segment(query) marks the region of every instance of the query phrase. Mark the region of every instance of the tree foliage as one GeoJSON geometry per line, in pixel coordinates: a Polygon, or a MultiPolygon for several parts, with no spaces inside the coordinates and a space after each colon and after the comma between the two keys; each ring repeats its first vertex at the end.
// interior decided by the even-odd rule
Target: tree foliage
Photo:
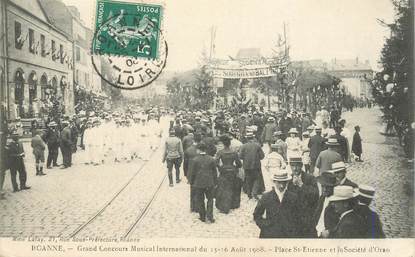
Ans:
{"type": "Polygon", "coordinates": [[[382,72],[378,73],[373,80],[370,80],[372,87],[372,91],[376,101],[381,107],[385,115],[389,119],[399,123],[403,122],[408,124],[414,121],[413,106],[413,48],[413,32],[414,28],[413,19],[413,0],[394,0],[393,2],[395,9],[395,21],[391,24],[381,23],[389,28],[391,32],[390,37],[386,39],[385,43],[381,52],[380,64],[383,68],[382,72]]]}

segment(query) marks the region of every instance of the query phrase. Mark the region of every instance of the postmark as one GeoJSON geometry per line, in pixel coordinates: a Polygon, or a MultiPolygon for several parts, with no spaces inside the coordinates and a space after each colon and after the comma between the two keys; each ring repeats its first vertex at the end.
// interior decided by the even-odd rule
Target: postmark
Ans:
{"type": "Polygon", "coordinates": [[[104,81],[115,87],[129,90],[141,88],[146,86],[153,82],[160,75],[166,64],[168,49],[164,36],[160,28],[162,11],[162,6],[151,5],[138,3],[128,3],[103,0],[98,0],[97,8],[96,29],[92,42],[91,53],[92,63],[96,71],[104,81]],[[103,65],[108,69],[102,69],[103,65]]]}

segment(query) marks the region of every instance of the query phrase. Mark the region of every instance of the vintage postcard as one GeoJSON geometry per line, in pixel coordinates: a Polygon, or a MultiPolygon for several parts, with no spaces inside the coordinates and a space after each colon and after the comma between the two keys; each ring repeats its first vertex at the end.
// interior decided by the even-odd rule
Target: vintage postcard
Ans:
{"type": "Polygon", "coordinates": [[[0,257],[155,256],[382,256],[414,256],[414,65],[414,0],[269,0],[259,1],[237,0],[0,0],[0,169],[0,257]]]}

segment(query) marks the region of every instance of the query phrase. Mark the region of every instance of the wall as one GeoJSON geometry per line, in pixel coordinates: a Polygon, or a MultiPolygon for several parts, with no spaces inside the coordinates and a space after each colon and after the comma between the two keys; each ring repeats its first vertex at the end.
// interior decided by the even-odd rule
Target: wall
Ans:
{"type": "MultiPolygon", "coordinates": [[[[40,80],[43,74],[47,77],[48,84],[52,83],[52,78],[56,78],[58,82],[58,93],[64,95],[64,102],[67,113],[71,114],[73,111],[73,90],[72,86],[73,76],[73,72],[71,69],[69,57],[73,57],[72,48],[72,42],[62,34],[60,33],[49,24],[44,22],[45,17],[36,17],[9,3],[7,7],[7,19],[8,51],[9,56],[8,65],[9,109],[9,114],[11,119],[15,119],[17,115],[15,105],[15,84],[14,79],[17,70],[21,70],[25,74],[24,95],[24,104],[26,110],[29,103],[29,88],[28,83],[29,75],[34,72],[37,78],[37,99],[41,99],[41,89],[40,80]],[[56,52],[58,54],[61,44],[68,57],[67,62],[61,63],[60,59],[52,60],[52,53],[42,57],[41,50],[41,34],[45,36],[45,51],[47,52],[51,47],[51,41],[55,40],[56,52]],[[15,21],[21,23],[21,35],[26,40],[21,49],[17,49],[15,43],[15,21]],[[29,37],[27,36],[29,28],[34,30],[34,45],[38,46],[34,53],[29,52],[29,37]],[[68,82],[66,87],[59,87],[60,81],[64,76],[68,82]]],[[[42,15],[37,12],[36,15],[42,15]]]]}

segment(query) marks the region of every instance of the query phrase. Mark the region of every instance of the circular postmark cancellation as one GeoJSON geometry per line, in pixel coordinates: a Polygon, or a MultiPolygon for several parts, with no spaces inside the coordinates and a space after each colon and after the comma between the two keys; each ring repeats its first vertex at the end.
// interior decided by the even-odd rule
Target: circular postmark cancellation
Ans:
{"type": "Polygon", "coordinates": [[[114,15],[97,27],[92,41],[91,56],[93,67],[100,77],[109,84],[117,88],[131,90],[142,88],[149,85],[158,78],[166,64],[168,52],[168,47],[162,32],[158,27],[157,21],[146,15],[129,14],[122,10],[114,15]]]}

